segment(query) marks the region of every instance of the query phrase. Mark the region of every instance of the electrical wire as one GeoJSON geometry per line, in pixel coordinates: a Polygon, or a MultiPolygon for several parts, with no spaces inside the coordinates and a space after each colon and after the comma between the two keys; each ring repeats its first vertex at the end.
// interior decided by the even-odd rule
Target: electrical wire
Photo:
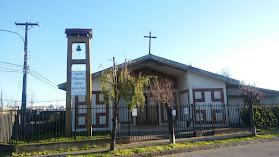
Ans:
{"type": "Polygon", "coordinates": [[[6,64],[16,66],[23,66],[25,65],[21,65],[7,62],[0,61],[0,64],[6,64]]]}
{"type": "Polygon", "coordinates": [[[44,84],[53,90],[58,93],[61,94],[63,93],[58,92],[58,89],[56,85],[51,84],[48,82],[35,75],[34,76],[31,72],[30,75],[39,80],[44,84]]]}
{"type": "Polygon", "coordinates": [[[22,69],[14,69],[17,68],[12,66],[17,66],[18,68],[18,66],[22,67],[22,65],[20,65],[12,63],[0,61],[0,72],[18,72],[16,73],[22,72],[22,69]]]}
{"type": "Polygon", "coordinates": [[[53,81],[49,78],[45,77],[47,76],[42,76],[44,75],[36,71],[31,71],[29,72],[34,73],[42,78],[50,83],[54,84],[56,87],[57,83],[53,81]]]}
{"type": "Polygon", "coordinates": [[[40,81],[44,84],[53,89],[55,86],[54,85],[49,83],[37,76],[32,74],[29,74],[40,81]]]}
{"type": "Polygon", "coordinates": [[[40,75],[45,78],[48,79],[48,80],[56,85],[59,83],[55,82],[57,81],[51,78],[53,77],[49,77],[49,76],[38,71],[37,69],[31,68],[31,70],[29,71],[37,73],[39,75],[40,75]]]}
{"type": "MultiPolygon", "coordinates": [[[[60,99],[56,100],[48,100],[36,101],[32,102],[32,101],[26,103],[32,103],[30,102],[34,103],[38,103],[49,102],[57,102],[64,101],[67,99],[60,99]]],[[[22,101],[16,100],[4,99],[1,101],[12,102],[20,102],[22,101]]]]}
{"type": "Polygon", "coordinates": [[[0,70],[0,72],[14,72],[18,73],[22,71],[20,70],[0,70]]]}
{"type": "Polygon", "coordinates": [[[46,83],[51,86],[55,88],[57,88],[57,85],[55,83],[51,82],[45,78],[35,73],[30,73],[30,76],[31,74],[34,78],[35,77],[40,80],[44,82],[45,83],[46,83]]]}
{"type": "Polygon", "coordinates": [[[0,69],[9,70],[22,70],[20,69],[15,69],[3,67],[0,67],[0,69]]]}

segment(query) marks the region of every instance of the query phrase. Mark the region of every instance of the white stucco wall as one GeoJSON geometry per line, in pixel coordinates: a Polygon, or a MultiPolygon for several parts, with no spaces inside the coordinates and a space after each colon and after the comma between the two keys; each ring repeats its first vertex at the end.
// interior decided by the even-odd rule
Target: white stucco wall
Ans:
{"type": "Polygon", "coordinates": [[[188,79],[187,74],[186,72],[178,76],[178,93],[177,97],[178,95],[177,99],[178,97],[177,101],[178,99],[177,103],[180,104],[184,105],[189,104],[188,92],[186,93],[179,94],[179,92],[189,89],[188,84],[188,79]]]}
{"type": "Polygon", "coordinates": [[[264,96],[264,98],[259,101],[262,103],[270,104],[273,103],[278,103],[279,102],[278,99],[279,101],[279,96],[264,96]]]}
{"type": "MultiPolygon", "coordinates": [[[[190,89],[196,89],[213,88],[223,88],[224,96],[224,101],[226,104],[227,100],[226,89],[226,85],[225,81],[218,80],[213,78],[209,77],[199,74],[192,72],[188,72],[187,74],[188,80],[188,84],[190,88],[189,89],[189,94],[191,93],[190,89]]],[[[211,96],[208,96],[205,91],[205,99],[206,99],[205,103],[211,103],[211,96]]],[[[192,94],[194,94],[193,92],[192,94]]]]}
{"type": "MultiPolygon", "coordinates": [[[[210,108],[210,104],[220,104],[225,103],[227,102],[226,87],[226,82],[221,80],[220,80],[210,77],[193,72],[188,72],[187,75],[188,79],[189,91],[189,95],[190,103],[194,103],[194,94],[196,98],[197,99],[201,99],[203,98],[202,93],[204,93],[204,102],[196,102],[196,109],[201,109],[202,111],[201,113],[197,114],[196,115],[196,120],[198,121],[203,117],[206,118],[206,121],[212,121],[212,114],[211,109],[215,110],[219,110],[223,112],[221,112],[216,113],[215,118],[216,121],[222,121],[225,113],[224,110],[227,106],[219,105],[211,107],[210,108]],[[214,88],[219,88],[223,89],[223,92],[224,102],[216,102],[212,100],[212,92],[210,89],[216,89],[214,88]],[[200,91],[194,92],[195,89],[200,89],[205,91],[200,91]],[[202,112],[204,112],[205,113],[205,117],[204,116],[202,112]],[[208,88],[209,90],[207,91],[208,88]]],[[[213,91],[215,97],[215,92],[216,92],[220,94],[222,93],[219,91],[213,91]]],[[[221,94],[220,97],[215,99],[221,99],[221,94]]],[[[206,126],[210,124],[208,124],[203,125],[206,126]]],[[[223,124],[221,125],[225,125],[227,124],[223,124]]]]}
{"type": "Polygon", "coordinates": [[[180,91],[188,89],[188,80],[187,73],[186,72],[178,76],[178,90],[180,91]]]}
{"type": "Polygon", "coordinates": [[[92,80],[92,91],[100,91],[101,89],[101,76],[97,77],[93,77],[92,80]]]}
{"type": "Polygon", "coordinates": [[[244,102],[243,101],[243,97],[237,96],[228,96],[228,104],[233,105],[239,104],[243,104],[244,102]]]}
{"type": "Polygon", "coordinates": [[[279,103],[279,96],[276,96],[273,98],[274,102],[275,103],[279,103]]]}
{"type": "Polygon", "coordinates": [[[192,72],[188,72],[188,84],[191,85],[192,85],[193,89],[202,88],[223,88],[225,89],[226,87],[225,82],[220,80],[219,80],[209,77],[196,73],[192,72]]]}

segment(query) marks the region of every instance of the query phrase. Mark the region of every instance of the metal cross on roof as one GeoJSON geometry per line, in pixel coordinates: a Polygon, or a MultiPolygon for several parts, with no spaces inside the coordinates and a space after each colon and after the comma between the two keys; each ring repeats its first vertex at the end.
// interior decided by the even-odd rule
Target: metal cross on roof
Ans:
{"type": "Polygon", "coordinates": [[[149,54],[152,54],[150,53],[151,45],[151,38],[155,38],[157,37],[152,37],[151,34],[151,30],[149,33],[149,36],[144,36],[144,38],[149,38],[149,54]]]}

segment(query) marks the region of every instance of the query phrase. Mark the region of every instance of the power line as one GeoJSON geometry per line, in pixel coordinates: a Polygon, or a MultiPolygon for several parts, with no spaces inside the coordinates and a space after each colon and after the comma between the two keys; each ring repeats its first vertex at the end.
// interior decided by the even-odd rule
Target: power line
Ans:
{"type": "MultiPolygon", "coordinates": [[[[57,102],[64,101],[67,99],[60,99],[56,100],[48,100],[36,101],[32,102],[33,103],[37,103],[50,102],[57,102]]],[[[6,99],[2,99],[2,101],[9,102],[22,102],[19,100],[14,100],[6,99]]],[[[31,101],[29,102],[26,103],[31,103],[31,101]]]]}
{"type": "Polygon", "coordinates": [[[48,77],[48,79],[46,75],[45,77],[43,74],[36,71],[30,71],[33,72],[37,75],[49,82],[55,85],[56,87],[57,83],[52,81],[52,79],[48,77]]]}
{"type": "Polygon", "coordinates": [[[52,87],[56,87],[56,86],[48,82],[37,76],[32,73],[30,75],[41,81],[43,83],[47,85],[52,87]]]}
{"type": "Polygon", "coordinates": [[[2,67],[0,63],[0,72],[17,72],[18,73],[23,71],[20,69],[10,68],[6,67],[2,67]]]}
{"type": "Polygon", "coordinates": [[[6,62],[0,61],[0,63],[5,64],[17,66],[24,66],[22,65],[17,64],[6,62]]]}
{"type": "Polygon", "coordinates": [[[35,75],[34,75],[31,73],[30,75],[41,81],[41,82],[53,90],[58,93],[61,94],[63,93],[58,92],[58,90],[57,86],[49,83],[35,75]]]}
{"type": "Polygon", "coordinates": [[[0,66],[0,69],[11,70],[21,70],[19,69],[14,69],[3,67],[0,66]]]}
{"type": "Polygon", "coordinates": [[[44,82],[54,87],[58,87],[57,86],[56,84],[41,76],[36,73],[31,73],[29,74],[44,82]]]}
{"type": "Polygon", "coordinates": [[[22,71],[20,70],[0,70],[0,72],[14,72],[18,73],[22,71]]]}

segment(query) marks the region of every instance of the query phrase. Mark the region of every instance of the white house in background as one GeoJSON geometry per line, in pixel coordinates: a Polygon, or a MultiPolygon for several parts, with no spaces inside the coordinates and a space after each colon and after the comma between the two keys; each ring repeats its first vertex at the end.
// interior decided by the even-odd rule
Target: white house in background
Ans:
{"type": "MultiPolygon", "coordinates": [[[[240,81],[190,66],[163,58],[150,54],[133,60],[131,64],[131,69],[136,73],[141,72],[146,75],[167,76],[175,82],[173,93],[174,91],[175,98],[173,102],[174,106],[193,104],[200,104],[204,110],[201,116],[209,123],[213,121],[211,118],[215,117],[214,121],[222,124],[227,124],[226,119],[222,119],[226,113],[220,112],[221,110],[217,108],[214,112],[206,110],[206,105],[211,104],[224,104],[224,108],[228,104],[237,104],[235,103],[243,104],[243,97],[239,96],[238,90],[240,85],[240,81]]],[[[110,130],[112,125],[111,123],[112,113],[112,100],[110,104],[105,104],[105,103],[101,94],[100,80],[102,71],[100,71],[92,74],[92,114],[93,112],[92,120],[93,130],[110,130]]],[[[157,106],[152,108],[151,108],[149,112],[142,112],[138,110],[138,115],[133,117],[128,112],[127,108],[120,109],[119,114],[120,127],[129,124],[135,126],[139,125],[143,122],[150,122],[153,124],[163,125],[167,123],[167,116],[165,112],[165,108],[159,103],[149,101],[147,96],[146,106],[157,106]]],[[[78,110],[73,110],[72,129],[77,123],[77,129],[82,130],[85,126],[86,109],[80,109],[82,108],[86,108],[84,96],[72,97],[72,107],[74,108],[78,107],[78,110]]],[[[272,103],[279,102],[279,91],[264,89],[260,88],[260,90],[264,92],[264,97],[260,102],[267,103],[272,103]]],[[[191,108],[188,109],[184,107],[185,108],[176,108],[176,116],[177,124],[181,123],[186,124],[185,127],[190,127],[191,123],[189,117],[181,115],[186,112],[191,112],[191,108]]],[[[63,83],[57,86],[64,91],[67,83],[63,83]]],[[[121,102],[121,106],[127,106],[125,102],[121,102]]],[[[149,93],[151,91],[146,90],[145,93],[149,93]]]]}

